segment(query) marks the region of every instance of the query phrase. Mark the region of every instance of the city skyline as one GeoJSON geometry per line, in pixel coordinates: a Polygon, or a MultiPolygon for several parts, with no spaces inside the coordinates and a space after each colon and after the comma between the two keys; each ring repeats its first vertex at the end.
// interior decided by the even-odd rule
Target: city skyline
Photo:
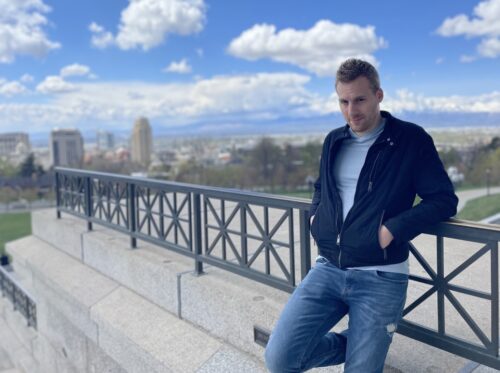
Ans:
{"type": "Polygon", "coordinates": [[[300,130],[309,123],[319,124],[321,129],[342,125],[333,88],[333,76],[339,62],[351,55],[367,59],[379,68],[386,97],[381,108],[424,125],[500,125],[500,0],[430,1],[405,3],[396,1],[351,3],[336,1],[317,1],[308,6],[302,2],[276,1],[229,2],[220,0],[139,0],[103,3],[92,0],[67,3],[61,0],[26,0],[14,2],[0,1],[3,11],[0,17],[0,36],[5,43],[0,48],[0,132],[26,131],[32,134],[50,132],[53,127],[77,128],[85,135],[101,128],[115,132],[130,132],[136,116],[146,116],[157,133],[192,133],[267,131],[272,127],[279,132],[295,126],[300,130]]]}

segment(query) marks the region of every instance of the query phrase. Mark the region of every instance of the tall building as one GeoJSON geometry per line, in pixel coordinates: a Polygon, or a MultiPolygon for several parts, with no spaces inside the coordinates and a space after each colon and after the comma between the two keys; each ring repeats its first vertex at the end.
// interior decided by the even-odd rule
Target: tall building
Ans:
{"type": "Polygon", "coordinates": [[[136,162],[145,166],[149,165],[151,159],[151,155],[153,150],[152,137],[152,132],[151,127],[147,118],[141,117],[135,121],[134,126],[132,131],[131,142],[131,157],[133,162],[136,162]]]}
{"type": "Polygon", "coordinates": [[[6,133],[0,134],[0,156],[9,156],[17,154],[26,154],[30,152],[31,148],[28,133],[16,132],[14,133],[6,133]]]}
{"type": "Polygon", "coordinates": [[[54,167],[56,166],[81,167],[84,153],[83,142],[82,136],[79,130],[73,129],[55,129],[51,131],[49,143],[50,157],[51,163],[54,167]]]}
{"type": "Polygon", "coordinates": [[[113,149],[115,145],[113,133],[106,131],[102,130],[98,130],[97,133],[96,141],[97,149],[102,151],[111,150],[113,149]]]}

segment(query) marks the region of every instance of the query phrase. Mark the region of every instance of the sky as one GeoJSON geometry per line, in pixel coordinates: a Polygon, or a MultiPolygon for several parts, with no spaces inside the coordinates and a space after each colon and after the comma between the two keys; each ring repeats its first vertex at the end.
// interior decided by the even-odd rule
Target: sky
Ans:
{"type": "Polygon", "coordinates": [[[157,133],[229,133],[241,131],[265,132],[273,129],[307,131],[321,126],[334,128],[343,124],[334,87],[334,76],[339,63],[350,57],[366,59],[378,68],[385,97],[381,107],[404,119],[414,120],[426,127],[443,125],[500,126],[500,0],[423,0],[419,1],[389,0],[377,1],[293,0],[0,0],[0,132],[26,131],[32,134],[47,133],[53,128],[78,128],[86,134],[101,129],[129,132],[136,117],[146,116],[157,133]]]}

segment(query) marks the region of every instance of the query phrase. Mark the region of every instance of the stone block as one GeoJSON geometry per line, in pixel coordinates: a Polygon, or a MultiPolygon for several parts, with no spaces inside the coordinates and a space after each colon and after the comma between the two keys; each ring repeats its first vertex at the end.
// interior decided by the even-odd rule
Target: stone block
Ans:
{"type": "Polygon", "coordinates": [[[178,306],[177,299],[177,273],[189,271],[194,269],[193,261],[185,258],[181,255],[170,252],[164,249],[162,250],[140,242],[138,249],[129,249],[129,238],[119,233],[107,229],[83,234],[84,260],[85,264],[125,286],[154,303],[173,313],[177,313],[178,306]]]}
{"type": "Polygon", "coordinates": [[[61,352],[57,351],[43,335],[44,334],[39,334],[39,338],[36,339],[35,358],[38,364],[38,373],[73,373],[78,372],[77,368],[73,366],[70,360],[61,352]]]}
{"type": "Polygon", "coordinates": [[[170,314],[161,308],[125,288],[121,287],[91,308],[92,319],[99,325],[99,339],[98,344],[104,352],[120,364],[125,370],[133,372],[194,372],[220,348],[221,343],[190,325],[170,314]]]}
{"type": "Polygon", "coordinates": [[[206,274],[198,277],[188,274],[183,275],[181,279],[182,318],[206,330],[211,334],[262,360],[263,356],[263,348],[255,343],[253,329],[255,325],[271,330],[280,314],[288,298],[289,294],[221,270],[212,267],[206,270],[206,274]]]}
{"type": "Polygon", "coordinates": [[[31,215],[32,219],[32,234],[37,237],[53,246],[77,259],[82,260],[81,234],[87,231],[86,222],[82,219],[74,217],[68,214],[63,214],[63,219],[57,219],[55,209],[34,210],[31,215]]]}
{"type": "Polygon", "coordinates": [[[27,236],[14,241],[7,242],[5,246],[7,253],[11,255],[12,259],[12,263],[11,264],[13,268],[18,281],[20,282],[24,289],[31,293],[33,292],[33,283],[32,274],[30,270],[27,266],[28,257],[31,251],[30,248],[36,239],[32,236],[27,236]]]}
{"type": "Polygon", "coordinates": [[[250,373],[265,373],[267,370],[262,362],[245,354],[231,346],[224,345],[201,367],[195,373],[214,373],[227,372],[250,373]]]}
{"type": "Polygon", "coordinates": [[[65,315],[71,323],[78,327],[83,333],[93,340],[97,340],[97,330],[95,325],[89,318],[89,308],[117,287],[116,283],[66,254],[52,247],[42,240],[35,238],[36,242],[32,246],[28,266],[34,275],[34,288],[37,299],[43,297],[48,303],[53,305],[65,315]]]}
{"type": "Polygon", "coordinates": [[[94,343],[87,339],[87,346],[88,366],[87,373],[126,373],[126,371],[114,360],[103,352],[103,350],[94,343]]]}
{"type": "Polygon", "coordinates": [[[40,333],[44,335],[54,349],[58,353],[59,357],[67,360],[75,368],[77,372],[86,372],[87,368],[87,339],[84,333],[69,321],[65,315],[52,305],[42,298],[38,303],[39,314],[38,321],[38,329],[40,333]]]}

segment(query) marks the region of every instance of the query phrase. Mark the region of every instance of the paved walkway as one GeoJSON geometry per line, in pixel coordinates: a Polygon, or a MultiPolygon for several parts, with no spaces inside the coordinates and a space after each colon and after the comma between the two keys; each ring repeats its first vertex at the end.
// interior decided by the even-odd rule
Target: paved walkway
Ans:
{"type": "MultiPolygon", "coordinates": [[[[462,191],[456,193],[459,199],[458,209],[458,212],[463,209],[463,208],[468,200],[474,199],[482,196],[486,196],[486,187],[482,187],[484,188],[480,188],[462,191]]],[[[496,186],[498,187],[490,187],[490,194],[495,194],[500,193],[500,186],[496,186]]]]}

